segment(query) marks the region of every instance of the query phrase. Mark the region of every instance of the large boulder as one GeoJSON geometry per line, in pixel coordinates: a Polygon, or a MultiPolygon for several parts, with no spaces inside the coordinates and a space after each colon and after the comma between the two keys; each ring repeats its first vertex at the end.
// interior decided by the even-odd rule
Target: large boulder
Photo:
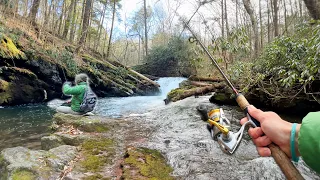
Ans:
{"type": "Polygon", "coordinates": [[[26,148],[22,147],[17,147],[4,149],[1,153],[0,157],[0,179],[21,179],[25,178],[32,179],[54,179],[59,176],[61,172],[68,163],[76,157],[77,149],[76,147],[65,145],[47,151],[39,150],[30,150],[26,148]]]}
{"type": "Polygon", "coordinates": [[[33,103],[42,102],[47,99],[47,91],[45,90],[47,86],[44,82],[38,79],[37,75],[30,71],[29,70],[15,67],[8,67],[4,66],[0,68],[0,105],[14,105],[26,103],[33,103]]]}

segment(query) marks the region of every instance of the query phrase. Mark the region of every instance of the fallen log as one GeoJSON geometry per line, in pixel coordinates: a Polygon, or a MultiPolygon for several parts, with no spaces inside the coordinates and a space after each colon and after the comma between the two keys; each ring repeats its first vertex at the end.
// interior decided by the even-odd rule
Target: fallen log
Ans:
{"type": "Polygon", "coordinates": [[[190,85],[197,86],[197,87],[201,87],[212,86],[212,84],[209,84],[204,82],[194,81],[190,81],[190,85]]]}
{"type": "Polygon", "coordinates": [[[159,87],[161,86],[157,83],[151,80],[145,76],[141,74],[126,66],[116,61],[113,61],[114,64],[115,62],[115,64],[124,68],[131,72],[133,74],[134,74],[144,80],[152,84],[157,87],[159,87]]]}
{"type": "Polygon", "coordinates": [[[188,79],[192,81],[206,81],[217,82],[221,82],[225,80],[220,77],[202,77],[194,76],[190,76],[188,79]]]}
{"type": "Polygon", "coordinates": [[[184,89],[178,88],[169,92],[166,99],[164,100],[167,105],[170,102],[175,102],[194,95],[202,95],[207,93],[210,92],[214,91],[218,89],[223,89],[225,86],[226,85],[222,83],[219,83],[208,86],[192,88],[193,89],[184,89]]]}

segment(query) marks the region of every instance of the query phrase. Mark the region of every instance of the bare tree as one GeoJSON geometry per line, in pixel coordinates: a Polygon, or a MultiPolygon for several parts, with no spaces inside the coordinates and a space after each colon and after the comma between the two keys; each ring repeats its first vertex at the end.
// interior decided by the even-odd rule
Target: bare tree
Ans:
{"type": "Polygon", "coordinates": [[[71,0],[71,3],[69,7],[67,12],[68,12],[65,23],[63,34],[63,36],[62,34],[63,38],[67,38],[67,37],[69,30],[71,22],[72,16],[72,12],[74,11],[72,11],[75,5],[75,0],[71,0]]]}
{"type": "Polygon", "coordinates": [[[260,38],[261,42],[260,40],[261,50],[263,47],[263,26],[262,17],[262,13],[261,0],[259,0],[259,12],[260,26],[260,38]]]}
{"type": "Polygon", "coordinates": [[[318,0],[304,0],[305,4],[308,9],[310,16],[314,19],[319,20],[320,18],[320,1],[318,0]]]}
{"type": "Polygon", "coordinates": [[[36,15],[37,15],[41,0],[34,0],[32,4],[32,5],[29,15],[30,22],[35,25],[36,25],[36,15]]]}
{"type": "Polygon", "coordinates": [[[273,0],[273,9],[274,13],[273,17],[274,29],[274,35],[276,38],[279,34],[279,30],[278,19],[278,7],[279,9],[278,4],[278,0],[273,0]]]}
{"type": "Polygon", "coordinates": [[[258,33],[257,21],[255,17],[254,11],[252,6],[250,0],[243,0],[244,6],[250,18],[252,27],[254,34],[254,57],[257,57],[258,55],[258,50],[259,52],[258,46],[259,42],[258,33]]]}
{"type": "Polygon", "coordinates": [[[147,23],[147,11],[146,0],[144,0],[144,18],[145,32],[145,55],[148,55],[148,38],[147,23]]]}
{"type": "Polygon", "coordinates": [[[86,39],[87,35],[90,18],[91,5],[91,3],[92,5],[91,0],[86,0],[84,12],[82,24],[82,31],[81,36],[79,41],[78,46],[76,50],[76,53],[80,53],[79,52],[84,44],[85,44],[86,39]]]}
{"type": "Polygon", "coordinates": [[[113,0],[113,10],[112,21],[110,33],[108,45],[106,58],[108,59],[110,54],[111,46],[112,37],[113,31],[114,23],[116,8],[116,0],[113,0]]]}

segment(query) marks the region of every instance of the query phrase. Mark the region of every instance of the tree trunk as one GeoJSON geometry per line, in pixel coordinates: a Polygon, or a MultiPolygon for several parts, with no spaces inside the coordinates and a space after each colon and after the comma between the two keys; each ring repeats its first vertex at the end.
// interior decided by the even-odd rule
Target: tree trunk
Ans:
{"type": "MultiPolygon", "coordinates": [[[[82,7],[82,9],[80,19],[84,17],[85,8],[86,0],[83,0],[82,7]]],[[[78,35],[79,41],[81,37],[83,22],[83,18],[81,22],[80,20],[79,32],[78,30],[79,34],[78,35]]]]}
{"type": "Polygon", "coordinates": [[[320,1],[318,0],[304,0],[306,6],[308,10],[310,15],[313,19],[318,20],[320,19],[320,1]]]}
{"type": "Polygon", "coordinates": [[[216,82],[220,82],[224,81],[224,79],[217,77],[204,77],[194,76],[190,76],[188,79],[192,81],[205,81],[216,82]]]}
{"type": "Polygon", "coordinates": [[[98,50],[98,46],[100,46],[100,42],[103,26],[103,25],[105,18],[105,14],[107,5],[107,1],[104,5],[104,6],[101,18],[99,22],[100,23],[101,23],[98,29],[98,40],[97,38],[96,42],[94,46],[94,49],[98,50]]]}
{"type": "Polygon", "coordinates": [[[271,27],[270,20],[270,10],[269,3],[270,5],[269,0],[267,0],[267,12],[268,16],[267,27],[268,31],[267,29],[268,33],[267,31],[268,39],[268,43],[272,42],[271,41],[271,29],[270,25],[271,27]]]}
{"type": "Polygon", "coordinates": [[[78,46],[76,49],[76,53],[79,53],[82,48],[82,47],[85,43],[87,35],[88,27],[90,19],[91,4],[91,0],[86,0],[85,6],[83,19],[82,24],[83,25],[82,28],[81,36],[79,41],[78,46]]]}
{"type": "Polygon", "coordinates": [[[46,28],[46,24],[47,26],[49,20],[49,16],[51,13],[51,8],[50,10],[51,7],[51,3],[49,7],[48,8],[48,2],[49,1],[45,0],[45,7],[43,8],[45,8],[44,23],[43,24],[44,28],[46,28]],[[48,9],[49,8],[49,11],[48,9]]]}
{"type": "Polygon", "coordinates": [[[40,4],[41,0],[34,0],[32,6],[30,10],[29,17],[30,20],[33,25],[36,25],[36,17],[40,4]]]}
{"type": "Polygon", "coordinates": [[[116,8],[116,0],[112,0],[114,1],[113,6],[113,10],[112,21],[110,33],[108,45],[107,51],[107,55],[106,58],[108,59],[110,55],[111,46],[112,36],[114,23],[116,8]]]}
{"type": "Polygon", "coordinates": [[[25,0],[24,14],[24,17],[26,17],[28,13],[28,9],[29,1],[27,0],[25,0]]]}
{"type": "Polygon", "coordinates": [[[62,10],[61,15],[59,19],[59,24],[58,33],[57,34],[61,35],[61,33],[62,25],[65,14],[65,11],[66,7],[65,9],[66,4],[66,0],[63,0],[62,10]]]}
{"type": "Polygon", "coordinates": [[[239,9],[238,11],[239,2],[238,1],[240,0],[236,0],[236,27],[238,28],[239,21],[238,18],[238,13],[239,9]]]}
{"type": "Polygon", "coordinates": [[[228,39],[229,34],[230,34],[228,21],[227,10],[226,0],[225,0],[224,5],[225,10],[224,11],[225,15],[224,18],[225,16],[225,20],[227,35],[226,33],[228,39]]]}
{"type": "Polygon", "coordinates": [[[225,35],[224,30],[224,0],[221,0],[221,26],[222,38],[224,38],[224,33],[225,35]]]}
{"type": "Polygon", "coordinates": [[[263,26],[262,17],[262,13],[261,0],[259,0],[259,12],[260,26],[260,41],[261,39],[260,44],[261,45],[260,48],[263,49],[263,26]]]}
{"type": "Polygon", "coordinates": [[[250,0],[243,0],[244,6],[250,18],[252,27],[254,34],[254,57],[257,57],[258,55],[258,49],[259,51],[258,46],[259,42],[258,33],[257,21],[256,20],[253,8],[251,4],[250,0]]]}
{"type": "Polygon", "coordinates": [[[278,7],[279,9],[278,4],[278,0],[273,0],[273,7],[274,13],[273,17],[274,29],[274,35],[275,37],[279,36],[279,32],[278,19],[278,7]]]}
{"type": "Polygon", "coordinates": [[[170,102],[175,102],[194,95],[198,95],[205,94],[209,92],[216,91],[217,89],[221,89],[225,88],[226,85],[222,83],[218,83],[216,84],[212,84],[211,86],[199,87],[194,88],[190,89],[177,92],[174,91],[170,92],[165,100],[166,104],[170,102]]]}
{"type": "Polygon", "coordinates": [[[68,12],[65,23],[65,25],[63,33],[63,38],[66,39],[67,39],[67,37],[69,30],[71,22],[72,15],[72,11],[75,5],[75,0],[71,0],[71,3],[69,7],[67,12],[68,12]]]}
{"type": "Polygon", "coordinates": [[[147,57],[148,53],[148,38],[147,23],[147,13],[146,0],[144,0],[144,18],[145,32],[145,54],[147,57]]]}
{"type": "Polygon", "coordinates": [[[79,0],[75,0],[75,2],[73,8],[72,20],[70,33],[70,37],[69,41],[72,43],[73,43],[75,34],[76,19],[77,15],[77,1],[79,0]]]}
{"type": "Polygon", "coordinates": [[[288,28],[287,15],[287,11],[286,4],[285,0],[283,1],[284,5],[284,17],[285,29],[283,34],[288,34],[288,28]]]}

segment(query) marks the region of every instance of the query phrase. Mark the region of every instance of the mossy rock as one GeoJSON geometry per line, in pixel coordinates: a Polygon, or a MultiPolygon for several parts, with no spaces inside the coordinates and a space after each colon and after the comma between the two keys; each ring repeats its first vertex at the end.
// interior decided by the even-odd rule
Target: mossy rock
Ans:
{"type": "Polygon", "coordinates": [[[215,93],[214,94],[214,95],[210,97],[209,101],[212,103],[223,104],[236,105],[236,102],[234,96],[228,92],[217,92],[215,93]]]}
{"type": "Polygon", "coordinates": [[[0,33],[0,57],[7,59],[25,59],[26,57],[24,53],[18,49],[11,39],[5,35],[0,33]]]}
{"type": "Polygon", "coordinates": [[[42,86],[43,82],[39,80],[35,74],[29,70],[21,68],[13,67],[0,67],[0,75],[2,78],[0,81],[0,105],[12,105],[24,103],[28,103],[32,102],[34,103],[38,102],[42,102],[46,97],[44,89],[42,86]]]}
{"type": "Polygon", "coordinates": [[[164,180],[173,180],[174,178],[170,175],[173,171],[172,167],[168,166],[165,159],[159,151],[146,148],[129,148],[126,153],[125,159],[122,165],[123,167],[123,174],[122,178],[125,179],[141,179],[164,180]]]}
{"type": "Polygon", "coordinates": [[[109,129],[110,129],[108,124],[103,122],[97,118],[92,116],[75,115],[59,113],[56,113],[53,118],[53,119],[58,125],[63,124],[68,125],[72,125],[82,131],[89,132],[105,133],[109,131],[109,129]]]}
{"type": "Polygon", "coordinates": [[[82,179],[85,180],[111,180],[111,178],[108,178],[104,177],[100,174],[94,174],[96,175],[91,175],[84,178],[82,179]]]}
{"type": "Polygon", "coordinates": [[[100,138],[98,139],[93,139],[85,141],[82,145],[84,160],[80,162],[82,167],[83,167],[84,171],[89,172],[97,172],[101,170],[103,166],[107,164],[111,164],[113,158],[115,154],[115,150],[114,145],[115,147],[115,143],[113,140],[105,138],[100,138]]]}
{"type": "Polygon", "coordinates": [[[53,135],[49,136],[45,136],[41,138],[41,149],[44,150],[49,150],[53,148],[58,147],[62,145],[66,145],[65,144],[60,137],[53,135]]]}
{"type": "Polygon", "coordinates": [[[35,180],[37,179],[37,175],[33,172],[28,170],[19,170],[15,171],[12,175],[12,180],[35,180]]]}

